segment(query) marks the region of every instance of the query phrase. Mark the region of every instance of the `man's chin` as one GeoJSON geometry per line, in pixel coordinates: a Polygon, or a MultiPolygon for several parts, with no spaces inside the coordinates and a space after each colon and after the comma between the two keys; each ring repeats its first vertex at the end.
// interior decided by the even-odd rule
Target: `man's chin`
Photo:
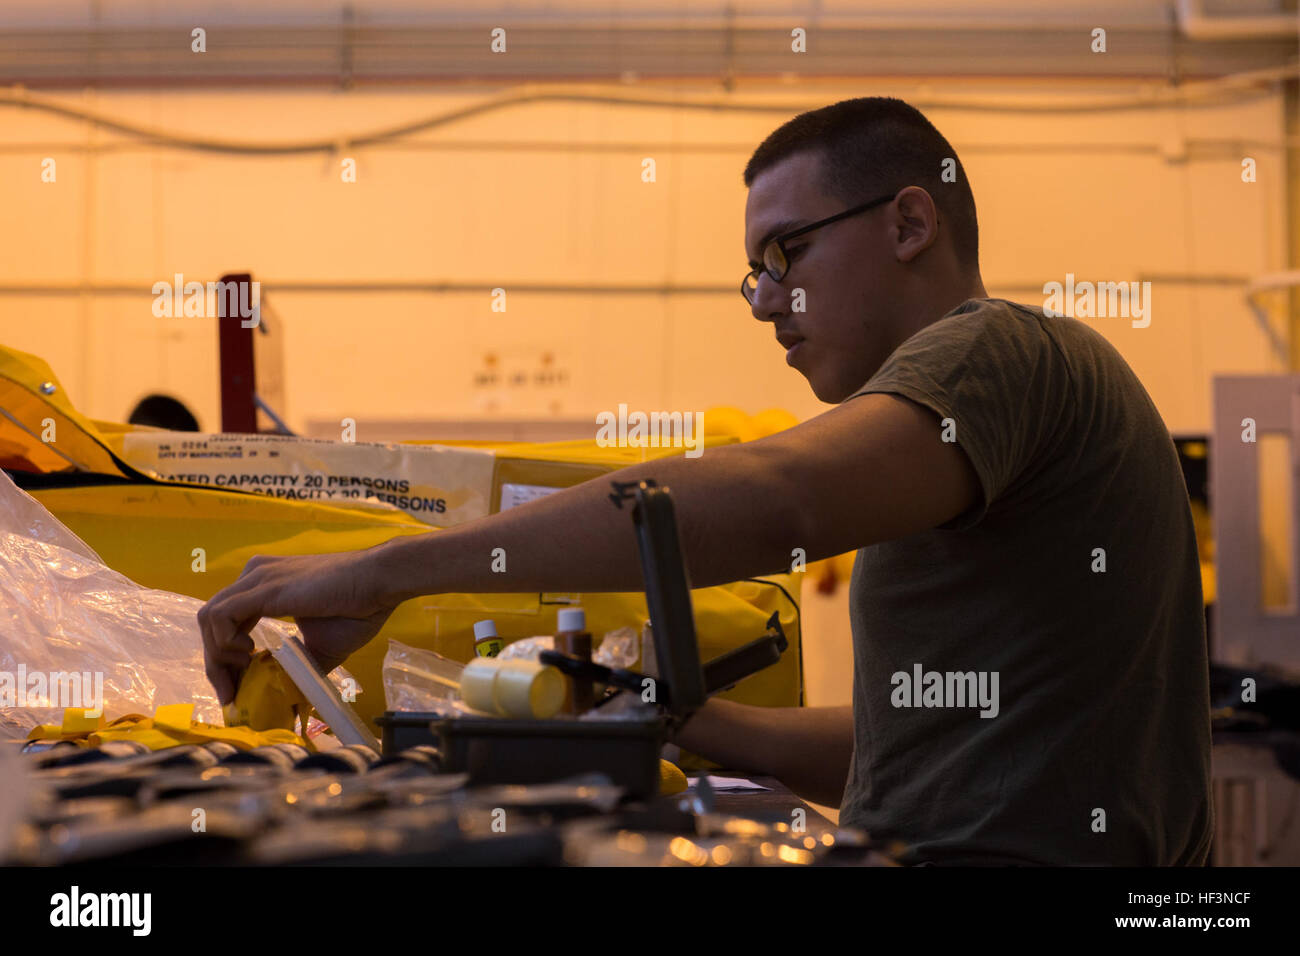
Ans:
{"type": "Polygon", "coordinates": [[[861,387],[863,383],[847,384],[842,380],[832,381],[814,374],[804,374],[815,396],[824,403],[831,404],[839,404],[857,392],[861,387]]]}
{"type": "Polygon", "coordinates": [[[819,379],[813,375],[805,375],[814,394],[822,403],[833,404],[838,404],[851,395],[853,390],[844,388],[819,379]]]}
{"type": "Polygon", "coordinates": [[[857,379],[855,370],[841,367],[827,368],[824,363],[819,363],[816,359],[823,356],[810,356],[806,349],[801,351],[799,357],[802,361],[794,367],[804,376],[815,396],[825,404],[839,404],[859,390],[867,379],[857,379]]]}

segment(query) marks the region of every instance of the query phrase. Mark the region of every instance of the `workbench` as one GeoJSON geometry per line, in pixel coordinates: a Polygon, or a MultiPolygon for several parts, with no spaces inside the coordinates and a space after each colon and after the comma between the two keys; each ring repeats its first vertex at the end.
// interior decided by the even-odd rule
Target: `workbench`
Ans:
{"type": "Polygon", "coordinates": [[[117,865],[409,865],[604,866],[889,865],[889,861],[867,849],[865,833],[841,830],[772,777],[713,771],[713,775],[745,778],[769,789],[736,793],[696,791],[631,800],[604,775],[583,775],[554,783],[523,786],[469,786],[467,774],[440,772],[426,754],[410,751],[391,762],[367,767],[322,763],[318,754],[297,764],[257,762],[258,752],[229,755],[214,763],[220,751],[210,746],[182,745],[162,751],[95,756],[96,747],[20,754],[29,797],[11,862],[38,865],[110,863],[117,865]]]}

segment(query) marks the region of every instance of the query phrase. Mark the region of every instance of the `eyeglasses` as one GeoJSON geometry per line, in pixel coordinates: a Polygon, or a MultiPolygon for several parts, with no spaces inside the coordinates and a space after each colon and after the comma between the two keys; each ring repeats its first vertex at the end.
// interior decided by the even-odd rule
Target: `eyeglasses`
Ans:
{"type": "Polygon", "coordinates": [[[763,251],[763,264],[753,269],[747,274],[742,282],[741,290],[747,302],[753,305],[757,293],[759,273],[764,271],[776,282],[782,281],[790,268],[790,258],[785,246],[785,242],[827,225],[878,206],[893,199],[898,193],[891,193],[796,230],[782,234],[768,241],[763,251]]]}

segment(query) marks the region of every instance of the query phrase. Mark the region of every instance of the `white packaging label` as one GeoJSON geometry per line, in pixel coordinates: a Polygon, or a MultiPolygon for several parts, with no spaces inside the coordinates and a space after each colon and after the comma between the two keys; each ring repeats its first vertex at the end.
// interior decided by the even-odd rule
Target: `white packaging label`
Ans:
{"type": "Polygon", "coordinates": [[[488,515],[495,455],[486,450],[449,446],[346,442],[275,435],[215,434],[168,432],[135,432],[124,435],[123,456],[130,465],[159,478],[290,499],[351,506],[397,508],[428,524],[446,527],[488,515]]]}
{"type": "Polygon", "coordinates": [[[510,483],[502,483],[501,500],[499,510],[504,511],[540,498],[562,489],[557,487],[510,483]]]}

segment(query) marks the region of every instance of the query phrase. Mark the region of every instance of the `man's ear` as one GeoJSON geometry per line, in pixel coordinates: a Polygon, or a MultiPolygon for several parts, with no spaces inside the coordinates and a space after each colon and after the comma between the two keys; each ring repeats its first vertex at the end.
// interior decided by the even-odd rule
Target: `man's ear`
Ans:
{"type": "Polygon", "coordinates": [[[936,242],[939,232],[939,217],[937,208],[930,194],[922,187],[910,186],[902,190],[896,199],[894,224],[896,239],[896,254],[900,262],[909,262],[936,242]]]}

